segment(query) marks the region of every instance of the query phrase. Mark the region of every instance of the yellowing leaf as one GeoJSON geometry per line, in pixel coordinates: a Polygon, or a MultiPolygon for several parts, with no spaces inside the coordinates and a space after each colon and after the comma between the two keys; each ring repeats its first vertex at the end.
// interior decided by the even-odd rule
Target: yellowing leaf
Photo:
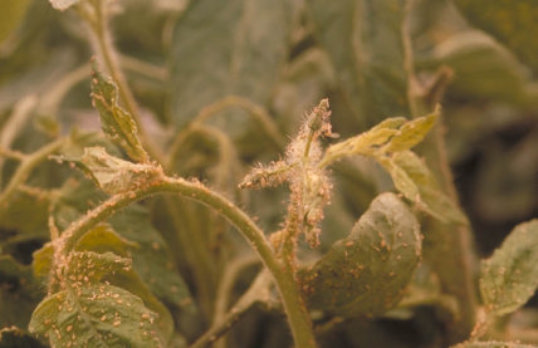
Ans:
{"type": "Polygon", "coordinates": [[[130,256],[130,249],[138,247],[137,243],[129,241],[114,231],[112,227],[106,224],[101,224],[84,234],[77,242],[73,250],[82,251],[93,251],[99,253],[112,252],[120,256],[126,257],[130,256]]]}
{"type": "Polygon", "coordinates": [[[538,286],[538,218],[516,226],[502,244],[489,259],[483,261],[481,266],[480,287],[482,298],[486,306],[494,313],[500,315],[511,313],[526,303],[529,298],[534,294],[538,286]]]}
{"type": "Polygon", "coordinates": [[[399,117],[389,118],[381,122],[369,130],[358,135],[332,145],[328,147],[322,161],[323,165],[327,165],[343,157],[355,155],[359,155],[372,156],[378,159],[395,152],[408,150],[422,141],[433,125],[437,117],[436,113],[411,120],[407,120],[403,117],[399,117]]]}
{"type": "Polygon", "coordinates": [[[33,255],[32,266],[34,275],[38,278],[48,278],[52,264],[54,249],[52,243],[48,242],[39,249],[34,251],[33,255]]]}
{"type": "Polygon", "coordinates": [[[414,203],[416,203],[420,201],[419,189],[414,181],[405,170],[400,167],[392,158],[386,157],[380,157],[376,159],[388,172],[391,176],[394,185],[397,190],[403,194],[405,198],[414,203]]]}
{"type": "Polygon", "coordinates": [[[405,123],[399,128],[397,133],[391,138],[389,143],[383,148],[383,152],[396,152],[410,149],[422,141],[433,126],[438,115],[435,113],[427,116],[417,118],[405,123]]]}
{"type": "Polygon", "coordinates": [[[150,164],[136,164],[113,156],[107,153],[105,149],[101,147],[90,147],[84,149],[84,153],[80,160],[75,162],[81,164],[85,170],[96,182],[103,191],[109,194],[113,194],[128,191],[134,188],[142,185],[146,185],[163,174],[161,168],[150,164]]]}
{"type": "MultiPolygon", "coordinates": [[[[391,164],[395,167],[405,172],[405,176],[414,182],[415,186],[418,190],[418,196],[413,197],[401,191],[405,196],[413,202],[417,203],[419,209],[436,218],[442,221],[450,221],[462,224],[467,224],[468,220],[464,213],[458,207],[455,202],[442,191],[435,178],[426,165],[416,154],[410,151],[404,151],[393,154],[391,164]]],[[[394,173],[389,170],[397,188],[398,174],[394,173]]]]}

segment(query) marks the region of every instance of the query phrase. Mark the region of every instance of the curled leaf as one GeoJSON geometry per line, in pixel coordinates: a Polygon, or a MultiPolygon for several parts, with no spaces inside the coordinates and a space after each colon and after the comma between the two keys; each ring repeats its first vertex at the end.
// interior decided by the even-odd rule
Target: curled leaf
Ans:
{"type": "Polygon", "coordinates": [[[99,112],[103,131],[108,136],[121,147],[125,150],[129,157],[135,161],[145,163],[149,162],[149,157],[147,153],[144,149],[138,135],[138,129],[135,121],[129,113],[118,105],[118,94],[117,87],[108,79],[94,69],[92,81],[92,97],[93,103],[99,112]]]}
{"type": "Polygon", "coordinates": [[[349,316],[373,316],[380,315],[396,305],[403,295],[403,290],[411,278],[420,258],[421,244],[418,221],[406,206],[393,193],[384,193],[377,197],[355,225],[348,237],[335,243],[326,255],[313,265],[299,273],[303,293],[311,308],[323,309],[338,315],[349,316]]]}
{"type": "Polygon", "coordinates": [[[140,186],[146,185],[162,175],[162,168],[149,164],[136,164],[113,156],[107,153],[105,149],[101,147],[90,147],[84,149],[84,153],[80,160],[72,162],[80,165],[85,172],[90,175],[102,190],[109,194],[113,194],[128,191],[140,186]]]}

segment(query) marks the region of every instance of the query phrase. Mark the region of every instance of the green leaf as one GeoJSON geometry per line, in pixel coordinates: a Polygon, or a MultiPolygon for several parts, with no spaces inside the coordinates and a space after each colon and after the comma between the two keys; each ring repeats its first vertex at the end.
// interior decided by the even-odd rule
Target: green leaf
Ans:
{"type": "Polygon", "coordinates": [[[202,108],[228,95],[237,95],[248,98],[261,105],[266,105],[274,92],[274,88],[287,57],[287,49],[291,19],[290,2],[286,0],[232,0],[228,1],[198,0],[190,2],[189,6],[179,19],[174,32],[171,55],[172,97],[171,114],[176,125],[182,126],[198,114],[202,108]]]}
{"type": "Polygon", "coordinates": [[[155,295],[168,303],[173,304],[185,310],[194,311],[194,305],[187,286],[172,262],[171,252],[157,230],[152,226],[150,217],[146,209],[138,205],[134,205],[125,209],[110,219],[110,223],[117,232],[117,233],[131,241],[136,242],[139,247],[132,249],[133,261],[133,267],[155,295]]]}
{"type": "Polygon", "coordinates": [[[514,311],[526,303],[533,294],[538,286],[538,218],[516,226],[505,240],[499,249],[495,251],[491,258],[483,261],[481,265],[480,288],[482,298],[487,308],[497,315],[504,315],[514,311]]]}
{"type": "Polygon", "coordinates": [[[377,197],[356,224],[348,237],[335,243],[329,251],[315,264],[299,273],[304,294],[311,308],[323,309],[338,315],[351,316],[379,316],[396,305],[403,295],[405,287],[411,278],[420,258],[421,248],[421,241],[418,222],[406,206],[393,193],[384,193],[377,197]]]}
{"type": "Polygon", "coordinates": [[[308,4],[314,24],[316,38],[329,55],[344,95],[342,99],[348,104],[347,108],[365,129],[389,116],[408,113],[406,93],[406,73],[404,69],[404,62],[401,30],[404,13],[405,2],[398,0],[341,0],[337,1],[309,0],[308,4]]]}
{"type": "Polygon", "coordinates": [[[132,190],[142,185],[146,185],[162,175],[162,168],[149,164],[139,164],[126,161],[108,154],[103,147],[89,147],[84,149],[84,153],[80,160],[71,160],[76,164],[94,179],[98,186],[105,192],[112,195],[118,193],[132,190]]]}
{"type": "Polygon", "coordinates": [[[2,43],[9,35],[13,30],[15,30],[23,18],[25,14],[28,7],[29,1],[27,0],[8,0],[2,2],[2,10],[0,13],[0,43],[2,43]]]}
{"type": "Polygon", "coordinates": [[[17,327],[12,326],[0,329],[0,348],[45,348],[45,345],[44,345],[36,339],[28,334],[28,333],[17,327]]]}
{"type": "Polygon", "coordinates": [[[538,346],[533,345],[523,344],[516,342],[508,342],[490,341],[478,342],[464,342],[450,347],[453,348],[535,348],[538,346]]]}
{"type": "Polygon", "coordinates": [[[169,311],[151,292],[149,288],[132,268],[132,259],[119,256],[111,252],[99,253],[91,251],[85,251],[81,252],[73,251],[68,256],[64,277],[69,283],[69,287],[74,288],[78,288],[101,282],[110,285],[116,286],[128,291],[142,300],[147,308],[158,314],[155,324],[163,338],[168,339],[171,335],[173,331],[173,321],[169,311]]]}
{"type": "Polygon", "coordinates": [[[48,335],[51,345],[59,347],[80,347],[84,346],[99,347],[162,347],[165,343],[162,337],[159,337],[155,322],[157,315],[145,307],[143,302],[140,298],[125,290],[111,285],[101,284],[93,284],[74,289],[63,290],[44,299],[35,310],[29,325],[30,332],[41,335],[48,335]]]}
{"type": "Polygon", "coordinates": [[[419,58],[417,64],[422,68],[432,68],[441,65],[448,65],[454,72],[454,78],[449,87],[449,94],[457,98],[472,98],[501,100],[518,103],[523,102],[534,95],[531,84],[532,80],[529,70],[516,59],[511,52],[487,35],[478,31],[460,31],[434,46],[430,54],[423,58],[419,58]]]}
{"type": "Polygon", "coordinates": [[[533,0],[498,0],[494,1],[482,0],[454,0],[461,11],[474,26],[487,32],[509,48],[520,58],[527,64],[528,64],[536,71],[538,68],[538,37],[529,33],[535,33],[538,29],[538,24],[535,19],[538,17],[538,3],[533,0]]]}
{"type": "Polygon", "coordinates": [[[102,128],[107,136],[125,150],[129,157],[135,161],[145,163],[149,163],[149,157],[143,147],[138,135],[138,129],[135,121],[130,114],[118,105],[118,94],[117,87],[94,68],[92,83],[92,97],[93,103],[99,112],[102,128]]]}
{"type": "Polygon", "coordinates": [[[63,11],[74,5],[80,1],[81,0],[49,0],[49,1],[53,7],[54,8],[58,10],[63,11]]]}

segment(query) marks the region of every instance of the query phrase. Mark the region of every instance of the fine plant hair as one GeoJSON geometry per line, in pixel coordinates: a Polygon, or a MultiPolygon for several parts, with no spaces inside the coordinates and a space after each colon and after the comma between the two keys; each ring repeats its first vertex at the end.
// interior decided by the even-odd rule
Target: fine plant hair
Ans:
{"type": "MultiPolygon", "coordinates": [[[[163,40],[171,35],[181,43],[168,49],[173,68],[166,70],[138,58],[122,55],[112,37],[113,24],[124,3],[107,0],[49,0],[49,5],[79,28],[93,56],[39,97],[34,95],[19,100],[0,130],[0,214],[2,230],[11,223],[22,241],[39,228],[46,232],[31,255],[31,266],[23,266],[1,244],[0,275],[8,274],[32,302],[25,324],[0,329],[0,346],[63,347],[252,347],[264,338],[263,346],[288,344],[298,348],[330,347],[332,338],[345,334],[352,344],[373,345],[379,331],[381,346],[399,338],[384,325],[389,321],[427,331],[424,321],[431,321],[431,331],[419,337],[435,337],[433,347],[533,347],[515,342],[507,335],[507,316],[519,311],[532,296],[538,285],[538,219],[518,224],[490,257],[480,261],[471,244],[471,223],[459,201],[446,153],[442,100],[453,73],[445,65],[429,75],[427,83],[419,78],[412,40],[412,15],[422,3],[410,0],[397,5],[401,22],[385,24],[395,29],[403,74],[382,73],[358,59],[359,71],[335,71],[346,59],[331,40],[326,41],[324,26],[335,25],[324,5],[339,11],[342,4],[322,5],[320,1],[275,2],[269,10],[263,1],[234,1],[220,6],[217,0],[192,0],[167,19],[177,24],[163,31],[163,40]],[[288,87],[315,66],[317,77],[328,75],[334,91],[362,88],[358,102],[316,93],[315,102],[292,114],[293,121],[278,119],[283,97],[270,108],[262,102],[288,87]],[[284,48],[293,38],[276,25],[271,33],[263,23],[306,9],[313,33],[328,52],[311,51],[301,64],[288,64],[284,48]],[[82,80],[89,88],[92,111],[99,118],[99,132],[73,126],[67,132],[57,116],[69,91],[82,80]],[[231,59],[225,70],[205,73],[217,87],[198,83],[198,64],[217,64],[212,54],[200,54],[194,41],[207,39],[204,28],[221,25],[225,35],[211,44],[224,51],[217,59],[231,59]],[[32,113],[47,113],[39,119],[41,137],[37,149],[28,152],[17,149],[15,139],[32,113]],[[385,93],[386,110],[369,99],[366,83],[383,85],[392,78],[404,93],[385,93]],[[148,116],[151,95],[167,96],[175,115],[148,116]],[[267,81],[287,77],[279,90],[242,80],[242,74],[263,75],[267,81]],[[348,111],[361,115],[353,128],[334,131],[348,111]],[[235,13],[243,13],[243,31],[225,21],[235,13]],[[405,104],[405,114],[386,117],[393,103],[405,104]],[[130,69],[154,82],[145,84],[125,74],[130,69]],[[355,85],[346,85],[353,73],[362,74],[355,85]],[[333,59],[333,67],[324,72],[322,62],[333,59]],[[38,228],[32,221],[35,212],[41,213],[38,228]],[[285,62],[271,72],[271,61],[285,62]],[[248,50],[259,41],[268,47],[248,50]],[[200,62],[187,61],[188,54],[195,55],[200,62]]],[[[297,31],[299,47],[317,44],[297,31]]],[[[296,15],[287,22],[297,25],[305,18],[296,15]]],[[[372,54],[379,48],[371,39],[372,54]]],[[[308,91],[308,83],[297,84],[308,91]]]]}

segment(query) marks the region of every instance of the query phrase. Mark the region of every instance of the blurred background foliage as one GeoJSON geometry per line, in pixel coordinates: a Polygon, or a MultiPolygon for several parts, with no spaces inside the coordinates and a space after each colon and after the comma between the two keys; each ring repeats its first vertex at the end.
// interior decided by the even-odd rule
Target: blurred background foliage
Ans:
{"type": "MultiPolygon", "coordinates": [[[[294,135],[305,113],[323,97],[329,96],[334,130],[344,138],[365,130],[389,116],[410,116],[402,29],[406,0],[343,0],[330,2],[318,0],[176,0],[123,0],[113,2],[114,17],[111,26],[121,63],[142,109],[144,127],[171,159],[169,171],[187,177],[196,176],[238,202],[257,218],[264,231],[276,231],[285,210],[286,190],[278,189],[248,193],[237,190],[237,184],[254,163],[278,159],[288,139],[294,135]],[[171,147],[177,133],[184,132],[178,149],[171,147]],[[276,133],[263,124],[266,116],[276,125],[276,133]],[[222,98],[237,96],[225,106],[222,98]],[[199,121],[204,112],[212,115],[199,121]]],[[[471,221],[477,253],[487,257],[516,223],[538,216],[538,86],[538,3],[532,0],[417,0],[409,15],[415,67],[420,84],[440,91],[448,154],[460,200],[471,221]]],[[[57,12],[45,0],[7,1],[0,8],[0,147],[30,153],[60,134],[67,134],[75,128],[85,132],[99,129],[98,113],[91,107],[89,95],[89,62],[93,54],[82,23],[73,11],[57,12]]],[[[198,310],[177,302],[163,288],[172,283],[180,287],[183,281],[172,276],[155,285],[156,295],[170,305],[177,325],[189,341],[197,337],[211,319],[221,277],[230,261],[249,252],[243,241],[228,229],[222,219],[200,206],[178,198],[152,199],[128,214],[152,214],[152,238],[143,242],[166,250],[165,259],[154,261],[155,267],[166,267],[184,278],[198,310]]],[[[68,203],[21,193],[0,215],[0,314],[0,327],[15,325],[24,328],[44,289],[30,272],[31,254],[48,240],[47,216],[50,210],[69,221],[92,205],[96,196],[83,186],[61,197],[71,197],[68,203]]],[[[374,321],[355,319],[319,327],[319,335],[324,346],[355,347],[433,347],[441,345],[442,328],[436,321],[443,306],[423,305],[410,312],[395,313],[374,321]]],[[[390,177],[368,160],[351,160],[340,163],[333,171],[335,191],[331,206],[327,208],[322,244],[318,250],[304,249],[303,260],[314,259],[347,233],[377,193],[391,189],[390,177]]],[[[272,347],[289,345],[290,339],[280,313],[253,308],[231,333],[227,343],[239,347],[272,347]]],[[[30,176],[27,185],[65,193],[67,178],[74,175],[69,169],[50,162],[39,166],[30,176]]],[[[230,296],[230,303],[242,292],[259,267],[254,263],[241,272],[230,296]]],[[[15,168],[14,160],[0,158],[0,187],[4,188],[15,168]]],[[[100,136],[84,135],[83,145],[106,142],[100,136]]],[[[537,316],[515,318],[526,325],[536,321],[537,316]]]]}

